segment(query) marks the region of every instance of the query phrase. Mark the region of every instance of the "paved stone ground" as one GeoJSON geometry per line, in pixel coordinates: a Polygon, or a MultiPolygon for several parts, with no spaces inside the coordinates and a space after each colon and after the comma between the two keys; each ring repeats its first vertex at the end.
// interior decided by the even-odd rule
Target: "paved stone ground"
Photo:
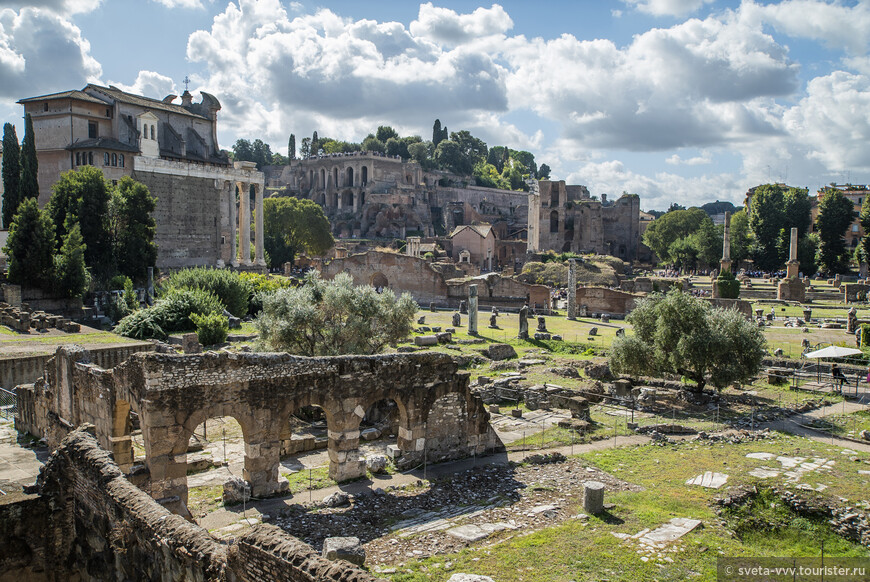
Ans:
{"type": "Polygon", "coordinates": [[[49,456],[47,449],[43,447],[35,449],[27,448],[17,444],[18,434],[11,421],[0,420],[0,490],[5,494],[13,490],[19,490],[22,486],[33,484],[40,469],[49,456]]]}

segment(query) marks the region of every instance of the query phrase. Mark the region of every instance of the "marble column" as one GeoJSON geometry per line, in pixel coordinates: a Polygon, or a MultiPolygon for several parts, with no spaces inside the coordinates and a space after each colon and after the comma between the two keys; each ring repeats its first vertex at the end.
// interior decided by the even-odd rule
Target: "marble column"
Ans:
{"type": "Polygon", "coordinates": [[[726,271],[731,271],[732,262],[730,258],[730,217],[728,211],[725,215],[723,242],[723,255],[720,261],[720,273],[726,271]]]}
{"type": "Polygon", "coordinates": [[[576,320],[576,291],[577,287],[576,264],[576,259],[569,259],[568,264],[568,286],[567,309],[567,318],[570,320],[576,320]]]}
{"type": "Polygon", "coordinates": [[[798,230],[796,227],[791,229],[789,260],[787,262],[787,273],[786,277],[790,279],[799,277],[799,263],[797,255],[798,249],[798,230]]]}
{"type": "Polygon", "coordinates": [[[229,182],[227,186],[229,206],[230,241],[230,262],[233,267],[239,267],[237,236],[237,229],[239,225],[238,212],[238,204],[236,200],[237,189],[235,184],[229,182]]]}
{"type": "Polygon", "coordinates": [[[476,283],[468,286],[468,333],[471,335],[477,335],[478,331],[477,323],[478,311],[478,291],[476,283]]]}
{"type": "Polygon", "coordinates": [[[255,264],[262,267],[266,266],[264,255],[264,233],[263,186],[256,183],[255,188],[256,195],[255,202],[255,222],[255,264]]]}
{"type": "Polygon", "coordinates": [[[246,182],[238,182],[237,186],[239,189],[240,200],[239,223],[239,237],[240,241],[239,256],[239,262],[243,265],[248,266],[251,264],[250,253],[251,242],[250,229],[251,222],[250,205],[250,184],[246,182]]]}

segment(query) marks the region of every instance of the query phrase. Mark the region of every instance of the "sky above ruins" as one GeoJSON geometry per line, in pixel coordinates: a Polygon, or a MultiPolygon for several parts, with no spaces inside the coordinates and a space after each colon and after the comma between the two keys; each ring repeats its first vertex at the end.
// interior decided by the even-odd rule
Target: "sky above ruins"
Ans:
{"type": "Polygon", "coordinates": [[[409,1],[149,0],[0,0],[0,120],[13,122],[23,135],[19,98],[83,87],[88,81],[111,85],[156,98],[182,93],[186,74],[196,99],[201,89],[220,99],[219,140],[228,150],[237,138],[262,139],[284,154],[290,132],[300,140],[316,130],[322,136],[358,142],[382,123],[429,140],[436,117],[451,131],[466,129],[490,144],[529,150],[553,169],[552,177],[587,186],[593,194],[639,193],[643,209],[663,209],[673,202],[688,205],[720,199],[740,203],[748,187],[773,180],[815,189],[830,182],[867,183],[870,173],[870,0],[725,1],[719,0],[516,0],[496,4],[449,1],[417,4],[409,1]]]}

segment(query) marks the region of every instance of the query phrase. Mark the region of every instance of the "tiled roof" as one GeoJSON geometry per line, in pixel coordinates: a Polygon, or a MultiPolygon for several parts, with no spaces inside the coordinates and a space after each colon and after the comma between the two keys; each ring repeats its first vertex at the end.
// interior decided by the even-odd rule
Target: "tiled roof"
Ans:
{"type": "Polygon", "coordinates": [[[93,84],[90,84],[85,87],[85,91],[90,90],[101,93],[117,101],[134,105],[141,107],[166,111],[177,114],[195,117],[204,119],[208,119],[207,117],[194,113],[182,106],[164,102],[159,100],[136,95],[125,92],[113,86],[105,87],[93,84]]]}
{"type": "Polygon", "coordinates": [[[23,104],[31,102],[53,100],[66,99],[70,98],[99,104],[106,105],[106,101],[99,99],[79,90],[72,90],[62,92],[22,99],[17,102],[19,104],[23,104]]]}
{"type": "Polygon", "coordinates": [[[450,237],[452,237],[456,235],[464,229],[471,229],[483,238],[486,238],[492,230],[492,226],[487,224],[485,225],[465,225],[457,226],[451,234],[450,237]]]}
{"type": "Polygon", "coordinates": [[[122,151],[136,153],[139,151],[137,147],[127,144],[115,139],[106,137],[100,137],[84,140],[78,140],[65,148],[69,150],[94,149],[102,149],[122,151]]]}

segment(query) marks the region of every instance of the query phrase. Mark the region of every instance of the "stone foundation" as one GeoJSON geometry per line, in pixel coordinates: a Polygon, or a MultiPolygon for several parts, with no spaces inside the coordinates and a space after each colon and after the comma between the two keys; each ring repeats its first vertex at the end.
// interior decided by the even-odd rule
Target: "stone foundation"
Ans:
{"type": "Polygon", "coordinates": [[[806,300],[806,287],[802,281],[796,277],[791,279],[785,279],[780,282],[777,287],[777,300],[796,301],[802,303],[806,300]]]}

